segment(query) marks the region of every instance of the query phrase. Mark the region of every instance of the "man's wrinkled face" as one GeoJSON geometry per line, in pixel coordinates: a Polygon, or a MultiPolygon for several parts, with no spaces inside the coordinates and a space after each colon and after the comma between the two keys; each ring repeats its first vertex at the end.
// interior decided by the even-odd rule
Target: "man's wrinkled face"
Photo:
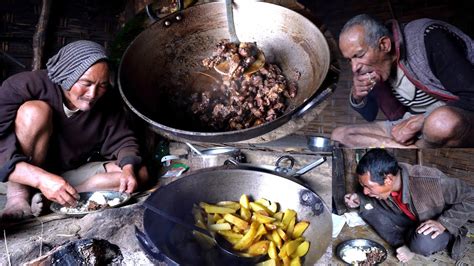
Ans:
{"type": "Polygon", "coordinates": [[[105,94],[109,85],[109,70],[107,62],[98,62],[89,68],[79,79],[71,88],[69,91],[65,91],[66,105],[69,109],[74,110],[78,109],[82,111],[89,111],[99,98],[100,98],[105,94]]]}
{"type": "Polygon", "coordinates": [[[375,182],[371,181],[370,176],[370,172],[368,172],[364,174],[359,176],[359,182],[360,184],[363,188],[363,192],[365,195],[379,199],[387,199],[392,191],[393,184],[392,180],[386,177],[384,180],[384,184],[381,185],[375,182]]]}
{"type": "Polygon", "coordinates": [[[390,75],[393,60],[390,54],[391,48],[391,40],[387,37],[379,39],[377,47],[371,47],[366,43],[364,35],[365,35],[365,28],[359,25],[354,26],[344,33],[339,36],[339,47],[344,57],[350,61],[352,71],[354,75],[364,75],[368,73],[377,78],[377,81],[381,80],[383,81],[387,80],[390,75]]]}

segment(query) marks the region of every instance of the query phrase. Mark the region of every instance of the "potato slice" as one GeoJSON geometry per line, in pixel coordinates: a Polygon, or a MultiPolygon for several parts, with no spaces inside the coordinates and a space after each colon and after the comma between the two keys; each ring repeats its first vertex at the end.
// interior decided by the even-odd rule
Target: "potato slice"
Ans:
{"type": "Polygon", "coordinates": [[[306,255],[309,250],[310,245],[309,241],[306,241],[306,240],[300,244],[295,251],[291,256],[292,258],[297,257],[302,257],[306,255]]]}
{"type": "Polygon", "coordinates": [[[269,209],[261,204],[254,202],[250,202],[249,205],[250,205],[250,209],[251,209],[255,212],[263,211],[268,214],[272,213],[271,212],[269,209]]]}
{"type": "Polygon", "coordinates": [[[258,212],[254,212],[253,216],[255,217],[255,221],[256,220],[260,223],[264,224],[271,223],[276,220],[275,219],[275,218],[268,216],[258,212]]]}
{"type": "Polygon", "coordinates": [[[274,259],[268,259],[270,260],[266,260],[256,264],[256,266],[279,266],[281,265],[279,261],[280,260],[274,259]]]}
{"type": "Polygon", "coordinates": [[[216,213],[223,214],[234,213],[237,211],[231,208],[214,205],[202,202],[198,205],[200,205],[200,207],[204,209],[206,213],[216,213]]]}
{"type": "Polygon", "coordinates": [[[284,266],[290,266],[291,264],[291,259],[289,257],[285,256],[286,257],[281,257],[282,261],[284,266]]]}
{"type": "Polygon", "coordinates": [[[300,266],[302,265],[300,259],[300,257],[294,257],[296,258],[292,258],[290,262],[290,266],[300,266]]]}
{"type": "Polygon", "coordinates": [[[257,232],[258,228],[260,224],[258,222],[254,221],[253,221],[250,226],[250,228],[245,234],[233,247],[236,250],[243,250],[249,247],[254,239],[257,232]]]}
{"type": "Polygon", "coordinates": [[[229,243],[233,245],[237,244],[240,240],[239,238],[235,238],[224,236],[223,236],[225,240],[229,242],[229,243]]]}
{"type": "Polygon", "coordinates": [[[266,229],[265,228],[264,224],[260,224],[258,229],[257,232],[256,237],[259,237],[264,235],[268,233],[266,229]]]}
{"type": "Polygon", "coordinates": [[[278,248],[281,248],[283,244],[281,237],[279,235],[276,230],[274,230],[271,235],[272,237],[272,239],[275,243],[278,248]]]}
{"type": "Polygon", "coordinates": [[[229,223],[233,224],[239,228],[240,229],[244,230],[248,229],[249,225],[246,221],[232,214],[225,214],[224,216],[224,220],[228,221],[229,223]]]}
{"type": "Polygon", "coordinates": [[[288,257],[287,250],[288,242],[285,242],[280,248],[279,246],[280,250],[278,254],[278,255],[282,260],[284,257],[288,257]]]}
{"type": "Polygon", "coordinates": [[[242,194],[239,200],[240,205],[245,208],[248,209],[250,209],[249,202],[250,202],[246,194],[242,194]]]}
{"type": "Polygon", "coordinates": [[[298,247],[303,241],[303,239],[299,239],[301,238],[298,239],[289,241],[285,243],[286,245],[286,249],[285,251],[288,256],[290,256],[295,252],[298,247]]]}
{"type": "Polygon", "coordinates": [[[277,230],[276,230],[278,234],[281,238],[283,241],[287,241],[288,240],[288,236],[287,235],[281,228],[277,228],[277,230]]]}
{"type": "Polygon", "coordinates": [[[266,228],[270,231],[276,230],[277,229],[277,225],[276,225],[272,223],[273,224],[264,224],[266,228]]]}
{"type": "Polygon", "coordinates": [[[292,236],[293,234],[294,229],[296,221],[296,217],[293,217],[290,221],[287,228],[286,233],[288,236],[292,236]]]}
{"type": "Polygon", "coordinates": [[[266,199],[262,198],[255,200],[255,202],[267,207],[270,205],[270,201],[266,199]]]}
{"type": "Polygon", "coordinates": [[[305,221],[301,221],[296,224],[293,231],[293,238],[295,239],[301,236],[308,227],[309,226],[309,222],[305,221]]]}
{"type": "Polygon", "coordinates": [[[266,199],[261,198],[261,199],[256,200],[255,202],[260,204],[264,206],[269,210],[271,215],[273,215],[277,212],[278,206],[279,205],[275,202],[272,202],[266,199]]]}
{"type": "Polygon", "coordinates": [[[266,240],[261,240],[263,241],[259,241],[253,244],[248,248],[247,253],[248,253],[254,256],[259,255],[267,254],[269,249],[270,241],[266,240]]]}
{"type": "Polygon", "coordinates": [[[220,231],[227,230],[231,230],[231,225],[228,223],[221,223],[217,224],[211,224],[208,226],[209,230],[214,231],[220,231]]]}
{"type": "Polygon", "coordinates": [[[237,210],[239,210],[241,207],[240,203],[232,201],[221,201],[217,203],[216,204],[216,205],[229,208],[237,210]]]}
{"type": "Polygon", "coordinates": [[[234,232],[230,230],[225,230],[221,231],[217,231],[217,233],[225,237],[240,239],[243,237],[243,234],[241,234],[234,232]]]}
{"type": "Polygon", "coordinates": [[[192,214],[193,214],[196,226],[201,227],[199,228],[207,229],[206,224],[203,213],[197,205],[194,205],[192,209],[192,214]]]}
{"type": "Polygon", "coordinates": [[[296,217],[296,213],[295,211],[291,209],[287,209],[284,213],[282,221],[284,231],[285,230],[286,230],[290,222],[293,217],[296,217]]]}
{"type": "Polygon", "coordinates": [[[276,259],[278,258],[278,254],[275,243],[276,242],[270,241],[269,245],[268,254],[271,259],[276,259]]]}
{"type": "Polygon", "coordinates": [[[273,216],[276,220],[281,221],[282,221],[282,220],[284,213],[285,212],[278,211],[280,212],[276,212],[273,216]]]}
{"type": "Polygon", "coordinates": [[[250,221],[252,214],[250,210],[250,209],[243,207],[240,210],[240,215],[243,220],[250,221]]]}

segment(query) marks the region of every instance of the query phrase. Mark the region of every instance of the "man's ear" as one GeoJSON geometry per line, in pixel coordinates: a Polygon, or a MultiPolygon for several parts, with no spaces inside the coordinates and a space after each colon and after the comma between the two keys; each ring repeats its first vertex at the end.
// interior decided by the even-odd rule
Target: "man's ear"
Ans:
{"type": "Polygon", "coordinates": [[[385,174],[384,184],[389,185],[393,184],[394,180],[394,176],[391,174],[387,174],[386,176],[385,174]]]}
{"type": "Polygon", "coordinates": [[[391,41],[389,37],[388,36],[384,36],[379,39],[379,49],[384,52],[389,53],[391,50],[391,41]]]}

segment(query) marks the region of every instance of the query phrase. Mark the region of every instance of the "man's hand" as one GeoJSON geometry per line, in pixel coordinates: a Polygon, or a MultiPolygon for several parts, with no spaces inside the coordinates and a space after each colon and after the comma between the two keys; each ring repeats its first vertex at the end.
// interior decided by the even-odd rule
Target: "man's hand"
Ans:
{"type": "Polygon", "coordinates": [[[48,174],[41,177],[38,186],[38,188],[42,193],[45,197],[52,201],[54,201],[64,206],[68,207],[72,206],[76,206],[79,195],[75,189],[67,182],[61,177],[53,174],[48,174]]]}
{"type": "Polygon", "coordinates": [[[395,141],[401,144],[408,145],[412,144],[416,141],[416,137],[417,133],[421,131],[423,126],[424,120],[424,115],[415,115],[401,122],[393,127],[391,133],[392,136],[395,141]]]}
{"type": "Polygon", "coordinates": [[[373,88],[378,80],[380,79],[376,74],[375,72],[368,72],[368,73],[361,75],[354,75],[353,80],[352,96],[354,100],[358,103],[364,99],[373,88]]]}
{"type": "Polygon", "coordinates": [[[350,193],[352,194],[347,194],[344,196],[344,200],[347,207],[352,208],[356,208],[360,206],[360,201],[359,196],[355,193],[350,193]]]}
{"type": "Polygon", "coordinates": [[[434,239],[445,231],[446,229],[442,224],[436,221],[432,220],[427,220],[419,225],[417,229],[417,233],[427,235],[431,233],[433,233],[431,236],[432,239],[434,239]]]}
{"type": "Polygon", "coordinates": [[[121,192],[132,193],[137,187],[137,183],[133,167],[133,165],[127,165],[123,166],[122,171],[120,178],[120,186],[119,191],[121,192]]]}

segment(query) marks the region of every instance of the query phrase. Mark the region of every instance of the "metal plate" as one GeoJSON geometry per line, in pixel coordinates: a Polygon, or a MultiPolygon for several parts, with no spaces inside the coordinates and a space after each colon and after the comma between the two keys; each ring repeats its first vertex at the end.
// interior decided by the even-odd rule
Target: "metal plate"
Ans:
{"type": "Polygon", "coordinates": [[[350,249],[355,248],[366,249],[374,247],[377,248],[382,251],[383,255],[380,261],[376,264],[374,265],[377,265],[381,263],[386,260],[387,256],[387,250],[380,244],[372,240],[366,239],[350,239],[352,240],[347,240],[338,245],[336,250],[336,254],[338,257],[340,259],[346,263],[350,264],[354,264],[353,263],[352,261],[347,261],[343,259],[345,253],[350,249]]]}
{"type": "MultiPolygon", "coordinates": [[[[108,201],[115,200],[113,199],[119,198],[119,203],[113,206],[114,208],[121,206],[129,200],[131,196],[127,193],[123,193],[116,191],[97,191],[93,192],[83,192],[79,193],[80,198],[77,204],[85,204],[91,196],[95,193],[100,193],[108,201]]],[[[88,211],[81,211],[75,208],[68,208],[61,205],[55,202],[53,202],[50,207],[51,210],[56,213],[73,216],[82,216],[87,214],[101,211],[107,208],[111,208],[110,206],[102,208],[98,210],[88,211]]]]}

